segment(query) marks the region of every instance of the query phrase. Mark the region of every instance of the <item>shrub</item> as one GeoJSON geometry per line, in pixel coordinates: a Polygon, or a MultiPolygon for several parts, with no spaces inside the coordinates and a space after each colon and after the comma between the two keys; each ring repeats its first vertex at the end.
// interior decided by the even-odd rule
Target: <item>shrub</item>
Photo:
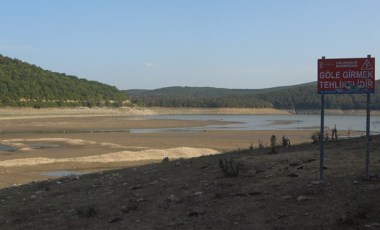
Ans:
{"type": "Polygon", "coordinates": [[[264,147],[263,143],[259,138],[258,143],[259,149],[263,149],[264,147]]]}
{"type": "Polygon", "coordinates": [[[318,131],[317,131],[313,133],[311,137],[312,141],[312,143],[319,143],[320,136],[320,132],[318,131]]]}
{"type": "Polygon", "coordinates": [[[236,163],[233,159],[229,159],[229,160],[223,158],[219,160],[219,165],[222,170],[223,174],[228,177],[236,177],[240,174],[239,173],[241,166],[237,161],[236,163]]]}
{"type": "Polygon", "coordinates": [[[283,147],[290,147],[290,139],[284,135],[282,137],[282,143],[283,147]]]}
{"type": "Polygon", "coordinates": [[[275,146],[276,148],[277,137],[274,135],[272,135],[270,140],[271,148],[271,153],[276,153],[275,146]]]}

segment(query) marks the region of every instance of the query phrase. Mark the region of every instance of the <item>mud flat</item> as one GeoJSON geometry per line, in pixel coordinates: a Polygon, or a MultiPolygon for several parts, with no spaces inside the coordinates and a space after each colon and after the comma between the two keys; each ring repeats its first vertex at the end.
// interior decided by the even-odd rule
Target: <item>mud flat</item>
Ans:
{"type": "MultiPolygon", "coordinates": [[[[181,132],[168,131],[162,132],[132,133],[130,129],[147,129],[201,127],[211,125],[219,125],[230,124],[229,122],[214,120],[205,121],[185,120],[146,120],[143,116],[166,112],[153,109],[133,108],[111,109],[95,109],[79,108],[72,109],[0,109],[0,165],[0,187],[4,187],[42,179],[51,178],[44,172],[55,171],[91,172],[134,166],[159,161],[166,157],[172,159],[196,157],[241,149],[258,148],[260,142],[265,146],[269,146],[270,135],[275,134],[280,142],[281,136],[286,135],[290,140],[292,144],[310,142],[311,134],[316,130],[278,130],[274,131],[262,130],[202,130],[197,131],[181,132]]],[[[180,108],[177,112],[184,111],[180,108]]],[[[209,110],[201,110],[205,113],[209,110]]]]}

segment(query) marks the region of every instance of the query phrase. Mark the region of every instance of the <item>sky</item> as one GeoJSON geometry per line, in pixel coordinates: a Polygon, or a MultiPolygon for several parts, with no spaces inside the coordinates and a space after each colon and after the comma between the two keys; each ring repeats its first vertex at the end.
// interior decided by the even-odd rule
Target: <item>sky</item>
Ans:
{"type": "Polygon", "coordinates": [[[299,84],[317,81],[317,60],[323,56],[330,58],[380,57],[380,1],[374,0],[181,0],[0,0],[0,54],[36,65],[45,69],[96,81],[115,86],[119,89],[153,89],[171,86],[204,86],[224,88],[242,88],[256,89],[299,84]]]}

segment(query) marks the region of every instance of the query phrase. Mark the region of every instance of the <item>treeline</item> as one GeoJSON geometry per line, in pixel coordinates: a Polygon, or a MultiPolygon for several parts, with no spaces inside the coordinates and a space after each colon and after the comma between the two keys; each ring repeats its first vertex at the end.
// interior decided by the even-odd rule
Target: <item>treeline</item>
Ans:
{"type": "Polygon", "coordinates": [[[86,106],[90,107],[97,106],[122,106],[124,102],[128,100],[129,96],[124,92],[120,91],[115,87],[104,84],[94,81],[89,81],[85,79],[80,79],[75,76],[70,76],[62,73],[58,73],[45,70],[37,66],[26,63],[17,59],[13,59],[0,55],[0,106],[30,106],[38,108],[40,107],[75,106],[86,106]]]}
{"type": "MultiPolygon", "coordinates": [[[[205,87],[171,87],[153,90],[129,90],[128,92],[131,96],[132,102],[140,106],[155,107],[200,107],[221,108],[225,107],[236,108],[272,108],[290,110],[312,110],[320,108],[320,95],[317,94],[317,86],[315,82],[300,85],[265,89],[256,90],[244,89],[225,89],[205,87]]],[[[326,95],[325,100],[325,106],[329,109],[341,109],[345,110],[352,109],[366,109],[366,95],[358,94],[344,95],[326,95]]],[[[371,105],[373,109],[380,109],[380,93],[372,94],[371,101],[371,105]]],[[[377,80],[377,85],[380,83],[377,80]]]]}

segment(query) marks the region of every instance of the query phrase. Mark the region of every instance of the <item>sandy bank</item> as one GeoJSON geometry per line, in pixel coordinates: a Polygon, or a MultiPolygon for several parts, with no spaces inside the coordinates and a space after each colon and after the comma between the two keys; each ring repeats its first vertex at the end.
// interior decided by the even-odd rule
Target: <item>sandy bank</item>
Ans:
{"type": "Polygon", "coordinates": [[[123,151],[92,156],[81,157],[65,158],[60,158],[58,159],[42,157],[16,159],[1,161],[1,167],[31,166],[44,164],[57,163],[64,163],[68,162],[73,163],[109,163],[131,161],[156,160],[161,160],[166,157],[170,159],[188,158],[204,156],[220,153],[212,149],[200,148],[196,148],[182,147],[180,148],[173,148],[164,150],[156,149],[152,149],[140,151],[123,151]]]}
{"type": "MultiPolygon", "coordinates": [[[[169,115],[216,115],[230,114],[232,115],[236,114],[251,115],[265,115],[269,114],[276,115],[283,115],[295,113],[300,114],[319,114],[321,110],[301,110],[295,111],[281,110],[270,108],[185,108],[151,107],[134,107],[112,108],[89,108],[85,107],[69,108],[44,108],[40,109],[28,108],[8,108],[0,108],[0,120],[5,119],[20,119],[46,117],[85,117],[108,116],[131,116],[164,115],[168,114],[169,115]]],[[[365,115],[367,110],[334,110],[326,109],[324,114],[331,115],[365,115]]],[[[380,115],[380,111],[375,110],[371,111],[371,115],[380,115]]]]}

